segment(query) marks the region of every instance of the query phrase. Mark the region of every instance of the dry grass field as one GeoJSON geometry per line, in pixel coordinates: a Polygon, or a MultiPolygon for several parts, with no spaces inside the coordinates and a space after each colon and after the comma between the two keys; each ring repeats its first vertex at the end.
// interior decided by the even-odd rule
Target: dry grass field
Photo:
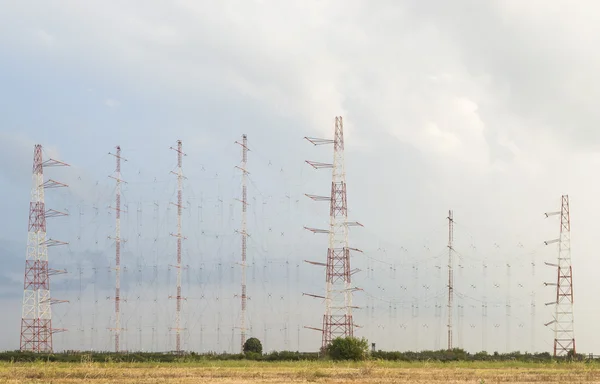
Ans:
{"type": "Polygon", "coordinates": [[[405,363],[383,362],[340,363],[322,362],[287,362],[269,363],[244,361],[222,362],[180,363],[173,364],[157,363],[47,363],[43,362],[29,363],[0,363],[0,383],[52,383],[56,384],[71,383],[171,383],[175,384],[207,382],[214,383],[308,383],[441,383],[600,383],[600,365],[583,363],[561,364],[489,363],[405,363]]]}

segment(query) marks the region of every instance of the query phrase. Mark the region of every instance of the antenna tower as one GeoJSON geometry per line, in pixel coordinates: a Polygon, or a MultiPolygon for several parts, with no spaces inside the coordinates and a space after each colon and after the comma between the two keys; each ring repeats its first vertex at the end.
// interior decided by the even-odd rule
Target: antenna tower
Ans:
{"type": "Polygon", "coordinates": [[[335,337],[352,337],[355,326],[352,315],[352,297],[353,292],[360,289],[351,287],[351,276],[359,270],[350,270],[350,250],[361,252],[362,251],[348,246],[348,227],[363,224],[348,221],[344,152],[343,122],[342,117],[335,117],[335,124],[334,139],[321,139],[306,137],[308,141],[315,145],[334,144],[334,150],[333,163],[323,163],[311,161],[305,161],[315,169],[332,168],[331,196],[305,195],[314,201],[330,201],[330,224],[328,230],[311,228],[304,228],[314,233],[327,233],[329,237],[329,244],[326,263],[306,261],[311,264],[326,267],[326,296],[304,294],[313,297],[325,299],[325,312],[323,316],[322,328],[305,327],[322,332],[322,349],[324,350],[335,337]]]}
{"type": "Polygon", "coordinates": [[[68,214],[50,209],[46,211],[44,196],[45,189],[67,187],[67,185],[51,179],[44,181],[43,168],[57,166],[70,166],[65,163],[53,159],[43,160],[42,146],[38,144],[34,148],[32,187],[29,214],[28,239],[24,279],[24,287],[20,341],[20,350],[34,352],[53,352],[52,334],[67,330],[52,328],[52,317],[51,304],[66,302],[65,300],[58,300],[51,298],[49,276],[66,273],[66,270],[57,270],[48,268],[48,247],[63,245],[67,243],[46,237],[46,218],[64,216],[68,214]]]}
{"type": "Polygon", "coordinates": [[[448,350],[453,350],[453,306],[454,290],[453,267],[453,251],[454,253],[453,245],[454,229],[453,212],[451,209],[447,218],[448,220],[449,235],[448,238],[448,248],[449,252],[448,261],[448,320],[447,324],[448,332],[448,350]]]}
{"type": "Polygon", "coordinates": [[[116,181],[115,193],[116,193],[114,209],[116,213],[115,224],[115,276],[115,327],[112,329],[115,333],[115,352],[120,352],[120,335],[122,330],[121,325],[120,300],[121,302],[120,292],[121,266],[120,268],[121,245],[122,240],[120,232],[121,214],[121,184],[125,182],[121,178],[121,160],[128,161],[121,157],[121,146],[116,146],[116,154],[109,153],[116,158],[116,167],[114,176],[108,176],[116,181]]]}
{"type": "Polygon", "coordinates": [[[556,215],[560,215],[560,235],[558,239],[546,241],[546,245],[558,243],[558,264],[548,263],[544,264],[557,268],[557,279],[556,283],[545,283],[545,285],[556,285],[556,299],[554,302],[546,303],[546,305],[555,305],[555,313],[554,318],[551,322],[544,324],[547,326],[553,323],[554,333],[554,356],[566,356],[576,354],[576,348],[574,332],[573,297],[573,280],[571,260],[570,231],[570,219],[569,200],[568,195],[563,195],[561,199],[561,211],[546,213],[546,217],[556,215]]]}
{"type": "Polygon", "coordinates": [[[242,242],[241,253],[241,316],[240,324],[241,334],[241,342],[240,346],[242,353],[246,338],[246,309],[247,303],[246,280],[246,270],[247,266],[246,262],[247,250],[247,197],[247,178],[248,172],[246,168],[247,166],[247,154],[248,150],[247,141],[247,135],[243,134],[241,143],[236,141],[242,148],[242,160],[241,165],[237,168],[242,171],[242,197],[241,201],[242,205],[241,229],[240,233],[242,242]]]}
{"type": "Polygon", "coordinates": [[[181,317],[182,299],[184,299],[181,294],[182,270],[182,257],[181,253],[182,249],[182,242],[185,238],[182,234],[182,215],[183,203],[182,199],[183,187],[183,181],[184,177],[182,169],[182,157],[186,155],[182,152],[182,140],[177,140],[177,148],[169,147],[177,153],[177,172],[171,171],[171,173],[177,175],[177,204],[172,203],[177,207],[177,234],[170,233],[177,239],[177,258],[175,267],[177,271],[176,292],[176,297],[169,296],[169,298],[176,298],[176,307],[175,326],[170,329],[176,331],[176,343],[175,352],[179,354],[182,353],[181,344],[181,331],[185,329],[181,327],[181,317]]]}

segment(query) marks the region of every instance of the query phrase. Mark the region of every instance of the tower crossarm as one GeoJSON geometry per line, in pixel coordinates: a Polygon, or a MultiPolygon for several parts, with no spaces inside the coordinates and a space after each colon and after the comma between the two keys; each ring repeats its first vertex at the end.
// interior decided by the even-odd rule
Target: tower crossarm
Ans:
{"type": "Polygon", "coordinates": [[[317,145],[334,144],[335,142],[336,141],[332,139],[328,139],[309,137],[304,137],[304,139],[308,141],[312,144],[316,146],[317,145]]]}
{"type": "Polygon", "coordinates": [[[44,300],[40,301],[40,303],[49,303],[52,305],[56,304],[69,303],[69,300],[64,300],[52,298],[51,298],[44,300]]]}
{"type": "Polygon", "coordinates": [[[64,162],[50,158],[49,159],[42,162],[42,166],[45,167],[52,167],[65,166],[70,167],[70,165],[64,162]]]}
{"type": "Polygon", "coordinates": [[[44,245],[47,247],[59,246],[63,245],[67,245],[70,243],[53,239],[48,239],[42,243],[40,243],[40,245],[44,245]]]}
{"type": "Polygon", "coordinates": [[[251,173],[244,168],[239,166],[238,166],[233,167],[243,172],[243,174],[248,175],[251,173]]]}
{"type": "Polygon", "coordinates": [[[303,228],[305,229],[316,234],[318,233],[321,234],[328,234],[331,232],[328,230],[315,228],[305,227],[303,228]]]}
{"type": "Polygon", "coordinates": [[[357,248],[347,247],[346,248],[346,249],[357,252],[361,253],[365,253],[363,251],[357,248]]]}
{"type": "Polygon", "coordinates": [[[551,216],[559,215],[562,212],[558,211],[553,211],[555,212],[550,212],[544,213],[545,217],[547,218],[551,216]]]}
{"type": "Polygon", "coordinates": [[[357,226],[364,227],[364,225],[359,222],[355,221],[351,222],[345,222],[344,225],[348,227],[357,226]]]}
{"type": "Polygon", "coordinates": [[[331,197],[329,196],[322,196],[309,194],[305,194],[305,196],[315,201],[331,201],[331,197]]]}
{"type": "Polygon", "coordinates": [[[314,265],[321,266],[327,266],[327,264],[326,263],[318,262],[314,261],[304,260],[304,262],[314,265]]]}
{"type": "Polygon", "coordinates": [[[50,267],[48,270],[48,275],[50,276],[62,274],[66,274],[67,272],[66,268],[65,270],[51,269],[50,267]]]}
{"type": "Polygon", "coordinates": [[[331,163],[326,163],[314,161],[306,160],[305,162],[311,166],[316,169],[331,168],[332,168],[335,166],[331,163]]]}
{"type": "MultiPolygon", "coordinates": [[[[122,183],[127,184],[128,182],[120,178],[120,175],[119,177],[111,175],[108,176],[108,177],[120,183],[122,183]]],[[[114,210],[114,207],[110,207],[113,208],[114,210]]]]}
{"type": "Polygon", "coordinates": [[[323,332],[323,329],[322,328],[318,328],[309,326],[304,326],[305,329],[315,330],[316,331],[323,332]]]}
{"type": "MultiPolygon", "coordinates": [[[[170,174],[174,175],[179,176],[178,172],[172,171],[170,171],[170,174]]],[[[187,180],[189,178],[185,177],[187,176],[181,175],[181,177],[183,180],[187,180]]],[[[176,205],[177,207],[177,204],[172,202],[171,203],[172,205],[176,205]]]]}
{"type": "Polygon", "coordinates": [[[49,179],[42,184],[42,186],[44,189],[48,189],[59,188],[68,187],[68,185],[64,183],[56,181],[52,179],[49,179]]]}
{"type": "Polygon", "coordinates": [[[60,217],[69,215],[69,213],[64,212],[55,210],[53,209],[48,209],[45,214],[46,218],[60,217]]]}
{"type": "Polygon", "coordinates": [[[307,293],[303,293],[303,296],[307,296],[315,298],[327,299],[326,298],[325,296],[312,294],[307,293]]]}

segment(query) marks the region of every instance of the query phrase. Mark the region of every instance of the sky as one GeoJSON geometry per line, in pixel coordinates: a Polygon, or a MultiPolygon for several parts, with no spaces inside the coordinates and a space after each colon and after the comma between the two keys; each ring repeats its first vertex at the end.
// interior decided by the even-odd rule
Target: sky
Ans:
{"type": "Polygon", "coordinates": [[[306,166],[305,160],[330,161],[331,147],[312,147],[303,136],[332,137],[334,116],[344,116],[349,215],[366,227],[350,231],[350,245],[365,251],[352,256],[352,263],[362,270],[353,281],[365,291],[355,293],[357,333],[387,350],[444,348],[448,209],[454,211],[457,260],[456,340],[466,349],[552,351],[553,331],[543,324],[552,320],[552,288],[542,285],[556,273],[543,262],[556,262],[557,249],[542,242],[558,237],[559,219],[542,214],[560,209],[561,194],[570,195],[577,351],[588,353],[600,350],[594,326],[600,316],[595,299],[595,246],[600,185],[592,175],[600,162],[600,111],[594,103],[600,89],[600,78],[594,75],[600,56],[594,49],[599,31],[597,2],[538,1],[286,1],[249,1],[20,2],[4,3],[0,16],[0,172],[3,218],[0,222],[0,256],[3,260],[0,300],[7,310],[0,320],[0,349],[17,349],[33,145],[42,143],[46,156],[66,161],[72,167],[47,169],[47,177],[69,183],[69,189],[48,191],[47,205],[68,210],[71,216],[50,221],[48,235],[70,243],[50,250],[50,265],[67,268],[69,274],[52,277],[53,296],[70,301],[54,308],[54,325],[69,330],[55,335],[55,349],[110,349],[114,252],[113,179],[114,147],[119,144],[127,161],[123,166],[125,213],[124,285],[128,298],[123,310],[127,319],[126,349],[172,349],[173,272],[175,219],[173,210],[176,155],[168,148],[183,140],[186,208],[184,224],[188,300],[184,304],[185,348],[201,351],[238,349],[239,233],[240,149],[235,143],[245,132],[249,143],[249,221],[251,270],[249,312],[252,331],[270,349],[316,350],[320,345],[319,335],[303,326],[319,326],[324,304],[301,293],[324,293],[323,271],[301,261],[326,259],[327,238],[304,231],[303,226],[327,227],[327,207],[303,197],[304,193],[327,194],[330,174],[306,166]],[[488,316],[482,316],[482,302],[489,303],[488,316]]]}

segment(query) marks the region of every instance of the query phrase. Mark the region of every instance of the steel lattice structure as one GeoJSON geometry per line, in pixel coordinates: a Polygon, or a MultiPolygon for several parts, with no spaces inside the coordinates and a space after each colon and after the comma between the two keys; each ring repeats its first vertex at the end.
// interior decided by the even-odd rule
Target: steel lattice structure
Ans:
{"type": "Polygon", "coordinates": [[[177,203],[173,205],[177,206],[177,233],[170,235],[176,237],[177,241],[176,259],[177,263],[174,267],[177,269],[176,290],[176,297],[170,296],[168,298],[175,298],[176,300],[175,326],[170,329],[175,331],[176,341],[175,351],[179,354],[182,352],[181,345],[181,331],[186,329],[181,327],[181,320],[182,300],[186,299],[182,295],[182,289],[181,285],[182,281],[182,240],[186,238],[182,234],[182,221],[183,199],[183,181],[184,177],[182,167],[182,157],[185,155],[182,150],[182,140],[177,140],[177,148],[170,147],[177,153],[177,172],[170,172],[177,176],[177,203]]]}
{"type": "Polygon", "coordinates": [[[32,187],[29,214],[28,238],[24,280],[24,287],[20,341],[20,351],[53,352],[52,334],[65,330],[52,328],[52,315],[51,304],[66,302],[51,298],[50,291],[50,276],[61,273],[66,273],[66,271],[50,269],[48,261],[48,247],[63,245],[67,243],[51,239],[46,237],[46,219],[51,217],[66,216],[66,213],[53,210],[46,210],[44,190],[51,188],[67,187],[67,185],[50,179],[45,182],[43,171],[44,167],[59,166],[68,166],[68,164],[52,159],[43,161],[42,146],[38,144],[34,148],[32,187]]]}
{"type": "Polygon", "coordinates": [[[306,327],[322,331],[322,349],[325,349],[336,337],[353,337],[355,326],[352,313],[353,306],[352,301],[353,292],[359,289],[351,287],[351,277],[357,270],[351,270],[350,261],[350,250],[361,251],[348,246],[348,226],[362,224],[348,221],[347,194],[344,154],[344,145],[343,122],[342,117],[335,117],[335,123],[334,140],[327,139],[305,138],[314,145],[334,144],[333,164],[307,161],[314,169],[332,168],[331,192],[329,197],[312,195],[306,195],[315,201],[330,201],[330,224],[328,230],[309,228],[305,228],[314,233],[327,233],[329,237],[329,244],[326,263],[306,261],[314,265],[320,265],[326,267],[326,296],[308,294],[306,295],[325,299],[325,311],[322,322],[322,328],[306,327]]]}
{"type": "Polygon", "coordinates": [[[570,231],[570,217],[569,200],[568,195],[561,196],[561,210],[556,212],[546,213],[546,217],[554,215],[560,215],[560,235],[558,239],[544,242],[546,245],[554,243],[558,243],[558,264],[548,263],[545,264],[557,268],[557,278],[556,283],[545,283],[545,285],[556,286],[556,300],[545,305],[555,305],[555,311],[554,318],[551,322],[544,324],[547,326],[552,324],[554,332],[554,356],[562,356],[575,355],[576,349],[574,330],[574,322],[573,305],[574,301],[573,290],[573,278],[571,260],[570,231]]]}
{"type": "Polygon", "coordinates": [[[241,233],[241,288],[241,317],[240,321],[241,339],[241,351],[243,352],[244,345],[246,341],[246,316],[247,298],[246,275],[246,270],[247,266],[246,262],[247,256],[247,239],[248,235],[247,230],[247,178],[248,172],[246,168],[247,166],[247,154],[248,150],[247,141],[247,134],[242,134],[242,142],[235,142],[242,147],[242,160],[241,165],[237,168],[242,171],[242,197],[241,201],[242,205],[241,226],[240,235],[241,233]]]}
{"type": "Polygon", "coordinates": [[[114,179],[116,183],[115,188],[115,205],[114,209],[116,213],[115,218],[115,294],[115,326],[111,329],[114,333],[115,352],[120,352],[120,335],[122,330],[121,323],[121,313],[120,309],[121,297],[120,291],[121,279],[121,240],[121,184],[125,182],[121,178],[121,160],[128,161],[121,157],[121,146],[116,146],[116,154],[112,154],[116,159],[116,166],[114,176],[108,176],[114,179]]]}
{"type": "Polygon", "coordinates": [[[453,263],[453,254],[454,250],[453,246],[454,232],[454,227],[453,212],[451,209],[447,218],[449,227],[448,246],[448,252],[449,256],[448,261],[448,302],[447,306],[448,310],[447,329],[447,341],[448,343],[447,348],[449,351],[453,349],[453,313],[454,307],[453,303],[454,297],[454,286],[453,263]]]}

